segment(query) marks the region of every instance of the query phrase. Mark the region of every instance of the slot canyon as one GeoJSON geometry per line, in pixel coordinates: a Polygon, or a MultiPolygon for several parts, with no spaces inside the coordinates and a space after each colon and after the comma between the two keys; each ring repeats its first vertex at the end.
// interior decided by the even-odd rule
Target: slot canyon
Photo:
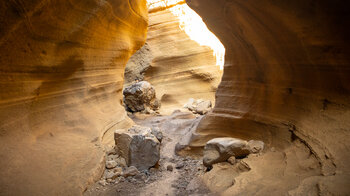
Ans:
{"type": "Polygon", "coordinates": [[[149,195],[279,195],[302,196],[350,195],[350,39],[350,2],[343,0],[296,0],[292,1],[274,0],[43,0],[9,0],[0,2],[0,196],[17,195],[49,196],[54,195],[149,195]]]}

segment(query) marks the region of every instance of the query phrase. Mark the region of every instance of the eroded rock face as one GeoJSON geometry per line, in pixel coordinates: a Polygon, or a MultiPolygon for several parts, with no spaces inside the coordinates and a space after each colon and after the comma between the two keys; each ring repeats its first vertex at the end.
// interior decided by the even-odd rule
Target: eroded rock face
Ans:
{"type": "Polygon", "coordinates": [[[151,108],[153,110],[158,110],[160,107],[160,102],[156,97],[156,93],[154,88],[149,82],[145,81],[141,81],[133,84],[125,88],[123,92],[124,98],[124,102],[126,106],[130,111],[135,112],[140,112],[145,111],[149,113],[151,108]]]}
{"type": "Polygon", "coordinates": [[[147,127],[143,127],[136,125],[127,130],[115,130],[115,141],[117,153],[123,157],[127,162],[127,166],[135,166],[137,169],[142,170],[148,169],[153,166],[159,161],[160,157],[160,143],[156,137],[152,133],[151,128],[147,127]]]}
{"type": "Polygon", "coordinates": [[[160,9],[149,12],[149,25],[146,44],[128,63],[126,76],[127,82],[131,82],[130,78],[137,78],[148,81],[155,87],[158,97],[162,103],[162,107],[159,111],[163,114],[171,114],[175,109],[179,109],[186,103],[189,98],[202,99],[210,100],[214,102],[216,89],[221,79],[222,72],[216,64],[216,60],[211,49],[205,46],[201,46],[190,38],[179,26],[179,20],[167,9],[160,9]]]}
{"type": "MultiPolygon", "coordinates": [[[[341,186],[341,181],[350,182],[350,157],[346,149],[350,149],[350,99],[350,70],[349,17],[348,10],[344,7],[349,7],[349,1],[333,1],[321,0],[316,2],[311,0],[299,1],[249,0],[245,1],[207,0],[192,0],[187,2],[203,19],[211,30],[219,37],[226,49],[224,74],[216,94],[217,98],[213,112],[204,117],[198,126],[196,138],[192,140],[191,146],[204,146],[205,142],[218,135],[229,136],[246,139],[256,139],[264,141],[280,150],[285,148],[299,137],[317,158],[322,169],[322,173],[318,179],[306,179],[302,182],[298,179],[301,191],[308,187],[312,187],[319,182],[323,188],[318,194],[349,194],[349,190],[341,186]]],[[[244,191],[252,190],[253,183],[258,185],[258,181],[245,184],[243,180],[229,190],[226,195],[238,195],[244,191]]],[[[272,187],[262,190],[258,193],[271,195],[272,187]]],[[[288,186],[280,184],[281,194],[286,194],[288,186]]],[[[290,176],[284,175],[279,178],[283,182],[290,182],[290,176]]],[[[255,179],[259,174],[246,175],[246,179],[255,179]]],[[[261,170],[267,169],[268,166],[259,165],[261,170]]]]}
{"type": "Polygon", "coordinates": [[[64,1],[58,0],[35,0],[33,1],[1,1],[0,6],[0,106],[0,168],[7,168],[0,171],[0,184],[1,194],[8,195],[80,195],[86,187],[102,174],[104,154],[101,143],[105,139],[99,137],[113,125],[124,127],[130,126],[131,122],[126,115],[124,108],[121,104],[124,67],[129,57],[144,44],[147,26],[147,9],[145,0],[108,0],[104,1],[88,0],[81,1],[77,0],[64,1]]]}

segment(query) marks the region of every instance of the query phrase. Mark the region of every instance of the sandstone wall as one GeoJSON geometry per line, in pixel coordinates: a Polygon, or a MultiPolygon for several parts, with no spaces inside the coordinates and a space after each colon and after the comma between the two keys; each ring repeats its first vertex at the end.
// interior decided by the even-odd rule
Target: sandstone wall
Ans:
{"type": "Polygon", "coordinates": [[[147,36],[147,45],[134,56],[131,59],[127,67],[133,67],[133,70],[140,70],[144,71],[143,67],[148,66],[144,74],[144,79],[152,84],[156,90],[157,96],[161,101],[162,105],[161,110],[161,114],[170,114],[173,110],[182,108],[189,98],[201,99],[208,99],[215,103],[215,93],[222,76],[222,72],[216,64],[216,60],[211,49],[206,46],[201,46],[190,38],[179,26],[179,19],[174,16],[168,9],[158,9],[150,12],[149,17],[149,24],[147,36]]]}
{"type": "Polygon", "coordinates": [[[212,31],[216,34],[225,46],[226,50],[226,61],[223,77],[216,94],[216,105],[214,111],[202,120],[197,131],[200,137],[194,139],[192,146],[199,146],[209,139],[215,136],[234,136],[249,139],[263,139],[268,145],[283,149],[297,138],[305,143],[321,164],[323,174],[327,180],[319,187],[328,187],[331,192],[349,191],[346,187],[342,187],[342,183],[349,183],[350,162],[350,155],[347,151],[350,147],[350,84],[349,19],[348,2],[339,0],[335,1],[320,1],[304,0],[300,1],[250,0],[243,1],[235,0],[220,0],[216,1],[208,0],[187,0],[188,4],[199,13],[212,31]],[[336,184],[329,185],[332,180],[336,184]]]}
{"type": "Polygon", "coordinates": [[[147,25],[147,9],[145,0],[106,0],[73,0],[69,1],[53,0],[36,0],[30,1],[14,0],[0,2],[0,168],[0,195],[79,195],[93,178],[98,178],[101,173],[100,167],[104,157],[102,142],[105,131],[114,126],[124,127],[131,123],[121,105],[124,68],[129,57],[144,44],[147,25]]]}

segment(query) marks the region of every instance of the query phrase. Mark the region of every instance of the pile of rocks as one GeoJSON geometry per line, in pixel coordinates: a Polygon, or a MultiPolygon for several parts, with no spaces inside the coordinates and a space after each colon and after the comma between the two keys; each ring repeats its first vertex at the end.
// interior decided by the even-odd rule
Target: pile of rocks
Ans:
{"type": "Polygon", "coordinates": [[[128,167],[126,163],[125,159],[117,154],[109,154],[111,155],[107,156],[107,160],[105,165],[106,169],[102,178],[99,182],[99,184],[104,186],[105,185],[109,183],[117,183],[125,181],[128,177],[130,177],[140,175],[140,178],[146,178],[146,175],[140,172],[139,171],[136,167],[132,166],[128,167]]]}
{"type": "Polygon", "coordinates": [[[136,125],[127,130],[115,130],[115,142],[116,144],[115,148],[108,152],[105,166],[106,169],[102,178],[99,182],[100,185],[105,186],[106,184],[110,184],[122,182],[126,180],[131,181],[141,180],[142,181],[147,181],[149,174],[149,169],[157,164],[160,158],[160,144],[163,138],[163,134],[159,129],[155,128],[144,127],[136,125]]]}
{"type": "Polygon", "coordinates": [[[131,112],[142,112],[147,114],[154,113],[160,108],[160,102],[156,97],[155,89],[151,84],[146,81],[142,81],[133,84],[127,87],[123,90],[124,99],[124,103],[127,110],[131,112]]]}
{"type": "Polygon", "coordinates": [[[196,114],[200,114],[203,115],[209,112],[212,108],[212,104],[210,100],[204,100],[200,99],[196,100],[192,98],[190,98],[188,102],[184,105],[184,108],[186,108],[196,114]]]}
{"type": "Polygon", "coordinates": [[[207,167],[211,167],[213,164],[227,161],[234,164],[238,158],[243,158],[252,153],[256,154],[261,152],[264,148],[264,143],[261,141],[253,140],[247,141],[235,138],[227,137],[221,138],[215,138],[207,142],[204,149],[203,164],[207,167]]]}

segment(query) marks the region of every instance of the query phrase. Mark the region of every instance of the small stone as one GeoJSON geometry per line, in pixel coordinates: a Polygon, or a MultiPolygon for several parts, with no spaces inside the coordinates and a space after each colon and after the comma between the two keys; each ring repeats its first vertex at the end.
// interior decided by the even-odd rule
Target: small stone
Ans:
{"type": "Polygon", "coordinates": [[[111,161],[116,160],[119,156],[120,155],[115,155],[111,154],[113,155],[108,155],[107,157],[107,161],[111,161]]]}
{"type": "Polygon", "coordinates": [[[112,171],[108,171],[105,176],[105,177],[108,181],[108,179],[113,179],[117,178],[119,174],[115,173],[112,171]]]}
{"type": "Polygon", "coordinates": [[[233,156],[232,156],[226,161],[233,165],[236,163],[236,158],[233,156]]]}
{"type": "Polygon", "coordinates": [[[125,180],[126,179],[122,176],[121,175],[118,179],[119,182],[124,182],[125,180]]]}
{"type": "Polygon", "coordinates": [[[162,142],[163,136],[162,132],[161,131],[158,127],[154,127],[151,129],[151,133],[160,141],[158,142],[162,142]]]}
{"type": "Polygon", "coordinates": [[[277,150],[273,147],[271,147],[271,151],[274,152],[277,150]]]}
{"type": "Polygon", "coordinates": [[[264,142],[256,140],[251,140],[249,141],[248,142],[248,147],[250,148],[250,152],[253,153],[259,153],[263,151],[264,147],[264,142]]]}
{"type": "Polygon", "coordinates": [[[157,171],[157,169],[153,167],[148,170],[152,173],[158,172],[157,171]]]}
{"type": "Polygon", "coordinates": [[[140,180],[145,181],[147,178],[146,174],[142,173],[140,173],[136,175],[135,178],[136,179],[140,180]]]}
{"type": "Polygon", "coordinates": [[[167,165],[167,171],[173,171],[173,166],[171,165],[167,165]]]}
{"type": "Polygon", "coordinates": [[[116,167],[117,166],[117,162],[112,160],[113,161],[107,161],[106,164],[106,168],[108,169],[112,169],[116,167]]]}
{"type": "Polygon", "coordinates": [[[119,157],[116,159],[114,160],[116,161],[118,166],[122,167],[126,167],[127,165],[126,161],[123,157],[119,157]]]}
{"type": "Polygon", "coordinates": [[[180,169],[184,167],[184,163],[182,162],[178,162],[175,166],[176,169],[180,169]]]}
{"type": "Polygon", "coordinates": [[[115,181],[111,179],[107,179],[107,182],[110,183],[114,183],[115,181]]]}
{"type": "Polygon", "coordinates": [[[139,172],[136,167],[132,166],[131,166],[127,168],[126,168],[124,172],[123,173],[123,177],[125,177],[134,176],[138,174],[139,172]]]}
{"type": "Polygon", "coordinates": [[[106,180],[101,180],[98,182],[101,186],[105,186],[107,184],[106,180]]]}
{"type": "Polygon", "coordinates": [[[123,174],[123,169],[121,167],[117,167],[112,170],[115,174],[115,175],[120,176],[123,174]]]}

